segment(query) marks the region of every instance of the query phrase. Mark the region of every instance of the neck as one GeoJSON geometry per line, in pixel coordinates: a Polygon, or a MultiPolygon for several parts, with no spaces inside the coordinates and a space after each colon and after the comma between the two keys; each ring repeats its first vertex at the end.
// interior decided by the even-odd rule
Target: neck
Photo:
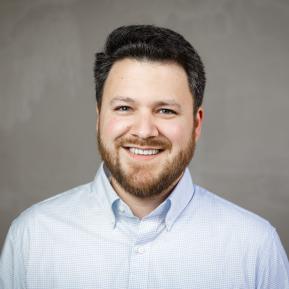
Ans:
{"type": "Polygon", "coordinates": [[[182,174],[176,181],[169,186],[166,190],[155,196],[145,198],[141,198],[134,195],[130,193],[123,189],[119,183],[112,177],[111,179],[111,183],[114,189],[119,196],[130,208],[134,215],[140,219],[141,219],[148,215],[149,214],[156,208],[167,198],[174,188],[179,181],[182,176],[182,174]]]}

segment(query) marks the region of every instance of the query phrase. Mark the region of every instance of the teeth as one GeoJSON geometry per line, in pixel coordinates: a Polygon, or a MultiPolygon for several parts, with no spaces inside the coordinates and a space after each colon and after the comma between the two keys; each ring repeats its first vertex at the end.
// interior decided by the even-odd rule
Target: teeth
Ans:
{"type": "Polygon", "coordinates": [[[154,149],[144,149],[146,150],[135,148],[129,148],[129,151],[134,154],[141,155],[154,155],[160,152],[158,151],[160,150],[154,149]]]}

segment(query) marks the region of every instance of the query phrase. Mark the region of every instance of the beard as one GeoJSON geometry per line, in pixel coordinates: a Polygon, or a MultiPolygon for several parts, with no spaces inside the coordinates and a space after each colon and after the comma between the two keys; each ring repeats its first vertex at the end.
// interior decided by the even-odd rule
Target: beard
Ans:
{"type": "Polygon", "coordinates": [[[172,158],[167,158],[158,173],[154,173],[154,167],[162,165],[159,163],[147,164],[144,162],[137,163],[133,162],[120,162],[119,151],[127,144],[148,147],[160,147],[165,151],[169,151],[173,148],[171,142],[166,137],[161,136],[150,139],[143,139],[128,137],[121,137],[116,140],[114,150],[109,150],[102,141],[101,136],[100,129],[98,129],[97,136],[98,148],[105,165],[111,173],[111,175],[124,190],[130,194],[139,198],[145,199],[160,195],[166,191],[171,190],[181,176],[193,157],[195,149],[195,129],[193,129],[191,137],[184,148],[172,158]]]}

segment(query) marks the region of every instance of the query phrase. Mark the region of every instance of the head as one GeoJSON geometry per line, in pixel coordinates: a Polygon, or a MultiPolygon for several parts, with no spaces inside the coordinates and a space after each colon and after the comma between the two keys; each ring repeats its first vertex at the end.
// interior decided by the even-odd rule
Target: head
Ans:
{"type": "Polygon", "coordinates": [[[193,156],[196,141],[199,137],[203,113],[201,108],[205,84],[204,68],[199,56],[189,42],[177,33],[171,30],[148,25],[134,25],[118,28],[109,35],[103,52],[96,54],[95,71],[96,96],[98,113],[97,130],[99,150],[104,161],[111,172],[113,180],[129,193],[142,198],[146,198],[161,194],[176,183],[193,156]]]}
{"type": "Polygon", "coordinates": [[[139,60],[143,60],[161,62],[174,62],[180,65],[186,73],[189,85],[194,102],[194,114],[202,104],[205,86],[206,81],[204,67],[200,57],[191,44],[181,35],[169,29],[150,25],[132,25],[130,26],[123,26],[116,29],[109,34],[105,46],[104,51],[96,54],[94,70],[96,98],[98,109],[100,111],[102,102],[104,84],[111,69],[114,63],[125,58],[131,58],[139,60]]]}

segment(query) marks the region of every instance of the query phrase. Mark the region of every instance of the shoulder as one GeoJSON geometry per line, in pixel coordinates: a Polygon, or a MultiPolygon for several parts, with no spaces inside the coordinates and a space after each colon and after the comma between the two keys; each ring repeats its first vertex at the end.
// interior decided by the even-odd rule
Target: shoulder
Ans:
{"type": "Polygon", "coordinates": [[[202,240],[202,248],[209,248],[209,252],[215,251],[215,254],[221,254],[223,258],[229,262],[232,268],[240,268],[240,263],[242,268],[247,272],[255,272],[252,278],[256,276],[256,282],[261,284],[265,279],[268,280],[268,285],[261,288],[276,288],[276,279],[280,284],[279,288],[287,288],[289,283],[288,277],[289,271],[288,260],[286,254],[275,229],[266,219],[227,200],[201,187],[194,185],[194,196],[190,204],[189,216],[191,221],[190,232],[191,236],[195,236],[197,230],[199,239],[202,240]]]}
{"type": "Polygon", "coordinates": [[[260,216],[227,200],[199,186],[194,185],[195,193],[194,199],[192,203],[194,203],[194,210],[197,218],[203,220],[210,226],[216,230],[227,235],[233,235],[240,240],[252,240],[252,242],[262,242],[270,236],[275,229],[267,220],[260,216]]]}
{"type": "Polygon", "coordinates": [[[15,235],[24,234],[24,231],[31,230],[36,227],[39,223],[43,223],[47,220],[48,222],[54,219],[67,218],[71,218],[71,216],[79,214],[80,211],[84,209],[85,206],[92,202],[89,200],[92,196],[91,191],[91,183],[87,183],[58,194],[35,204],[25,210],[18,216],[14,219],[11,225],[10,230],[10,234],[15,235]]]}

